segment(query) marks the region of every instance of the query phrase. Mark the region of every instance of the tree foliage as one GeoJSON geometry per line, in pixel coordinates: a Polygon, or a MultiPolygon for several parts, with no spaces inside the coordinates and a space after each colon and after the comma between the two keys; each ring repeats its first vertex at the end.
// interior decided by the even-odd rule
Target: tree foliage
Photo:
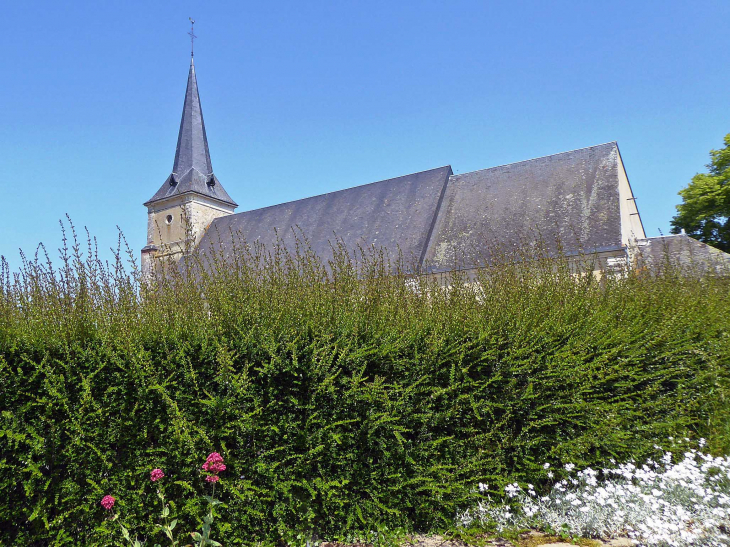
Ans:
{"type": "Polygon", "coordinates": [[[684,201],[677,206],[678,213],[671,221],[672,233],[679,233],[683,229],[691,236],[701,241],[730,253],[730,133],[724,137],[725,147],[719,150],[710,150],[711,162],[707,166],[709,172],[696,174],[689,185],[678,193],[684,201]]]}

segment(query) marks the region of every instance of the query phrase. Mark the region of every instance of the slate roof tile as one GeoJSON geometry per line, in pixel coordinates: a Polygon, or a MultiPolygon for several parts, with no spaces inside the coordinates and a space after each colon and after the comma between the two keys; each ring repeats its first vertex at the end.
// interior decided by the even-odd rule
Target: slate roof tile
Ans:
{"type": "Polygon", "coordinates": [[[550,248],[555,249],[558,240],[570,251],[598,251],[622,247],[618,179],[619,159],[617,144],[613,142],[591,147],[477,171],[451,176],[425,257],[426,263],[432,271],[450,270],[457,266],[468,267],[483,265],[488,259],[487,249],[505,250],[541,239],[550,248]]]}
{"type": "Polygon", "coordinates": [[[350,251],[357,247],[382,246],[394,254],[400,250],[405,260],[436,272],[461,267],[478,267],[487,261],[484,252],[489,246],[512,247],[541,237],[550,247],[559,239],[567,252],[622,249],[618,170],[620,166],[618,146],[613,142],[586,148],[464,174],[454,175],[448,166],[291,202],[219,218],[213,222],[201,242],[200,249],[207,250],[222,244],[224,255],[232,251],[231,232],[243,237],[247,243],[260,242],[269,248],[276,242],[277,232],[286,246],[293,251],[296,231],[307,237],[314,252],[326,261],[332,256],[331,245],[339,237],[350,251]]]}
{"type": "Polygon", "coordinates": [[[360,246],[367,248],[372,245],[386,248],[395,255],[399,249],[407,262],[419,262],[425,250],[435,216],[447,181],[452,172],[449,166],[439,168],[264,208],[218,218],[212,224],[201,241],[200,248],[204,250],[221,244],[225,253],[230,253],[232,247],[231,234],[239,234],[248,243],[261,242],[269,248],[276,242],[277,232],[286,246],[293,250],[297,232],[306,236],[317,255],[326,260],[332,257],[331,245],[339,238],[350,251],[360,246]]]}

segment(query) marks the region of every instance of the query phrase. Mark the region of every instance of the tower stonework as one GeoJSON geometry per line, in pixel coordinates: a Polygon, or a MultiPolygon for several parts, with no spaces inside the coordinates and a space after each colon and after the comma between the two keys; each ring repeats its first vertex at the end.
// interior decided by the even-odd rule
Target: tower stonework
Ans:
{"type": "Polygon", "coordinates": [[[174,163],[172,172],[152,198],[144,204],[148,210],[147,244],[142,250],[142,269],[144,274],[150,274],[159,260],[178,260],[197,245],[214,219],[232,214],[237,206],[224,189],[213,172],[200,102],[194,64],[191,57],[189,74],[174,163]]]}

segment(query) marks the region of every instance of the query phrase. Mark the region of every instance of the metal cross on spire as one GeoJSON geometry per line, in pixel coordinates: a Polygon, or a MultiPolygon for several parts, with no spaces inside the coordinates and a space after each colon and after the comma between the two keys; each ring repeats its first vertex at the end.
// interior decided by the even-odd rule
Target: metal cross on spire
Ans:
{"type": "Polygon", "coordinates": [[[194,39],[198,37],[194,34],[194,26],[195,22],[192,18],[188,17],[191,23],[191,30],[188,34],[190,35],[191,39],[191,57],[195,56],[194,55],[194,39]]]}

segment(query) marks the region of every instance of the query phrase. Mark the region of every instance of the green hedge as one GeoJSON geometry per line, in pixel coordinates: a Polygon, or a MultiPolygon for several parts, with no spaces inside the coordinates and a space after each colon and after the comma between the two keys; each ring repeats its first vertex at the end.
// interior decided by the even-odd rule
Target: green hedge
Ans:
{"type": "Polygon", "coordinates": [[[538,483],[543,462],[599,466],[609,459],[643,458],[670,436],[709,436],[716,452],[729,449],[727,397],[730,348],[730,282],[721,278],[695,279],[668,268],[660,275],[627,275],[599,282],[591,275],[577,275],[560,260],[504,261],[479,275],[479,284],[456,277],[447,291],[430,278],[387,273],[392,267],[380,253],[363,253],[356,262],[336,251],[336,259],[325,267],[303,248],[295,255],[255,248],[240,249],[232,265],[214,257],[205,268],[173,269],[144,285],[119,262],[107,267],[76,245],[64,254],[60,271],[36,258],[14,275],[3,265],[0,304],[0,543],[11,545],[120,545],[115,523],[108,522],[98,501],[107,493],[116,497],[121,520],[145,538],[163,539],[152,534],[158,503],[148,471],[159,466],[181,530],[193,530],[205,510],[197,494],[205,489],[199,469],[209,451],[221,452],[228,467],[221,482],[214,537],[229,546],[285,538],[299,532],[324,538],[386,526],[423,530],[448,526],[457,511],[474,501],[476,481],[488,483],[495,494],[509,479],[538,483]]]}

